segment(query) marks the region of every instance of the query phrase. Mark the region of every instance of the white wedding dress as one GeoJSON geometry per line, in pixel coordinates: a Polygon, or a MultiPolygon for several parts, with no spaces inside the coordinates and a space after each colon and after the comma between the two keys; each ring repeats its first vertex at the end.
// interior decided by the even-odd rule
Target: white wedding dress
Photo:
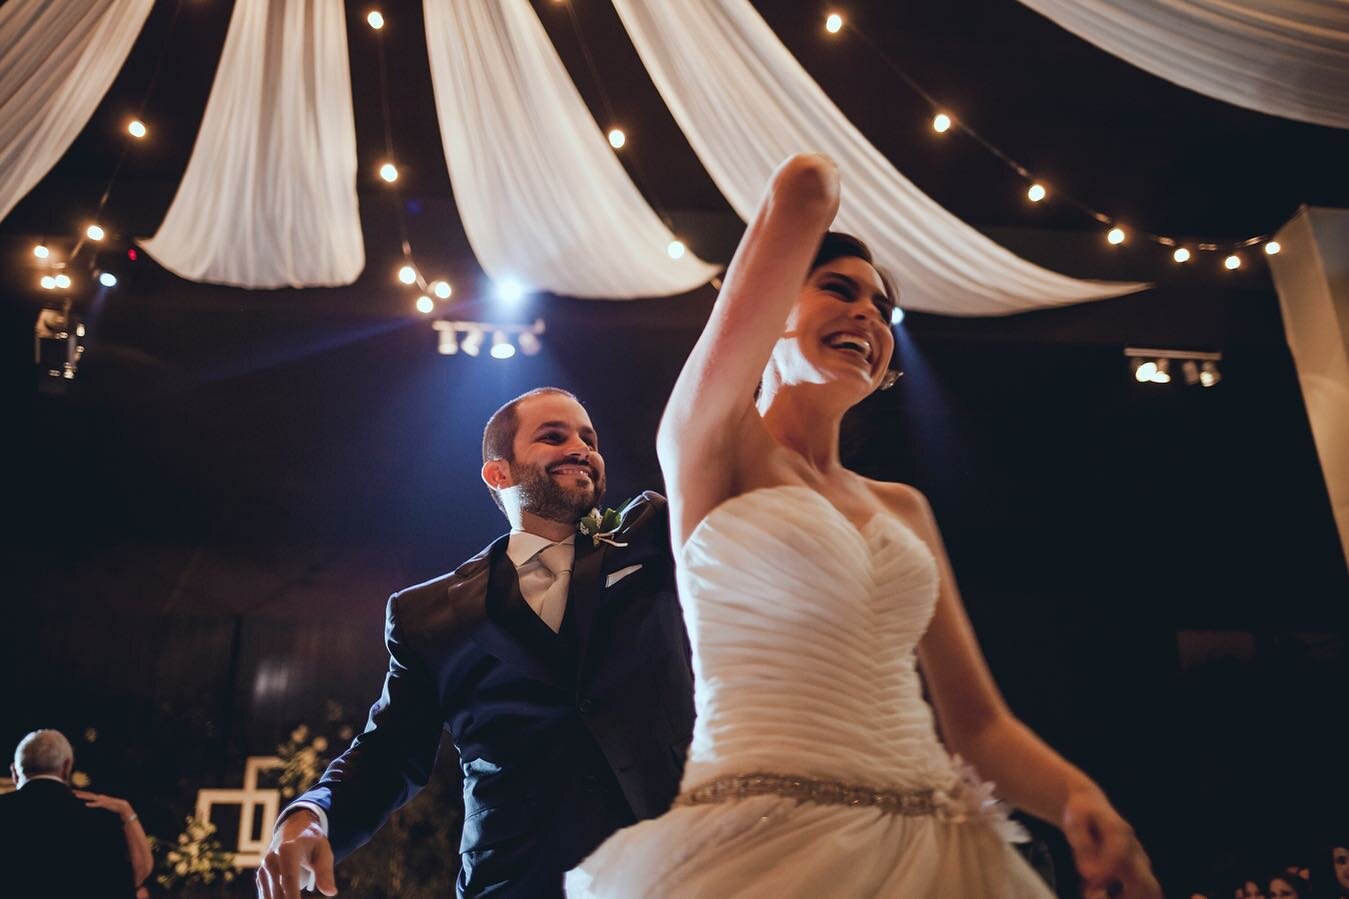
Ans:
{"type": "Polygon", "coordinates": [[[938,741],[916,669],[915,647],[932,617],[938,585],[937,564],[924,543],[898,519],[879,513],[859,530],[818,491],[787,485],[755,490],[722,503],[697,526],[677,559],[680,593],[693,650],[697,718],[680,795],[721,778],[766,774],[912,793],[927,791],[934,807],[924,814],[901,814],[872,805],[830,804],[759,792],[686,806],[619,831],[566,877],[567,896],[630,899],[654,897],[907,897],[1053,897],[1048,888],[1007,842],[1018,828],[938,741]]]}

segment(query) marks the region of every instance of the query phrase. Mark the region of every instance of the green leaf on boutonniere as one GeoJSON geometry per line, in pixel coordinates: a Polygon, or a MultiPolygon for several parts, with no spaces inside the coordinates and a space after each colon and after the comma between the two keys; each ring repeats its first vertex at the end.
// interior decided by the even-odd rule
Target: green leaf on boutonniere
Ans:
{"type": "MultiPolygon", "coordinates": [[[[578,532],[583,536],[592,538],[595,547],[603,542],[616,547],[626,547],[627,543],[620,543],[614,540],[613,535],[622,527],[622,516],[619,511],[612,508],[606,508],[602,515],[598,509],[593,509],[578,521],[577,526],[578,532]]],[[[629,503],[624,503],[623,508],[627,507],[629,503]]]]}

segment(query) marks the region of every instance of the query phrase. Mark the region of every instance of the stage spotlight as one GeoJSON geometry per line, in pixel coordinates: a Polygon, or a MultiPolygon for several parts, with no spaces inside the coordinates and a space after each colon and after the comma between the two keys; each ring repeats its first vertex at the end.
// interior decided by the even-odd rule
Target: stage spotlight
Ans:
{"type": "Polygon", "coordinates": [[[103,287],[110,288],[117,286],[118,281],[117,277],[112,272],[104,271],[99,274],[98,278],[99,282],[103,287]]]}
{"type": "Polygon", "coordinates": [[[516,279],[508,277],[494,283],[494,292],[497,299],[503,303],[512,304],[518,303],[524,296],[527,291],[524,285],[516,279]]]}
{"type": "Polygon", "coordinates": [[[681,258],[685,255],[686,247],[681,241],[676,239],[671,241],[667,246],[667,253],[671,259],[677,260],[681,258]]]}
{"type": "Polygon", "coordinates": [[[69,276],[63,273],[61,273],[55,276],[55,286],[60,289],[65,289],[70,287],[72,282],[69,276]]]}
{"type": "Polygon", "coordinates": [[[397,277],[400,282],[407,285],[415,283],[417,279],[417,274],[414,268],[410,265],[404,265],[399,269],[397,277]]]}
{"type": "Polygon", "coordinates": [[[537,336],[531,331],[526,331],[519,334],[517,339],[521,352],[527,356],[533,356],[538,354],[541,349],[541,342],[537,336]]]}
{"type": "Polygon", "coordinates": [[[1126,232],[1121,228],[1117,226],[1110,229],[1107,235],[1108,242],[1112,245],[1120,245],[1124,243],[1127,237],[1126,232]]]}
{"type": "Polygon", "coordinates": [[[49,258],[50,254],[49,248],[42,244],[38,244],[33,249],[33,255],[39,259],[45,259],[49,258]]]}
{"type": "Polygon", "coordinates": [[[1264,250],[1267,255],[1275,255],[1279,253],[1281,249],[1281,245],[1277,241],[1271,240],[1264,245],[1264,250]]]}
{"type": "Polygon", "coordinates": [[[1221,379],[1221,375],[1215,363],[1211,361],[1205,361],[1199,374],[1199,383],[1204,387],[1212,387],[1218,383],[1221,379]]]}
{"type": "Polygon", "coordinates": [[[378,31],[384,26],[385,22],[384,18],[378,10],[372,10],[366,17],[368,25],[373,29],[378,31]]]}
{"type": "Polygon", "coordinates": [[[903,322],[904,314],[902,308],[896,305],[892,310],[890,317],[890,322],[892,326],[897,326],[903,322]]]}
{"type": "Polygon", "coordinates": [[[482,331],[476,328],[468,331],[460,343],[460,347],[465,354],[472,357],[478,356],[483,340],[484,335],[482,331]]]}
{"type": "Polygon", "coordinates": [[[434,301],[427,296],[423,295],[418,297],[415,304],[417,311],[423,314],[429,314],[434,310],[435,306],[434,301]]]}
{"type": "Polygon", "coordinates": [[[431,286],[432,290],[437,298],[444,300],[449,299],[452,294],[452,289],[450,284],[443,280],[437,280],[431,286]]]}
{"type": "Polygon", "coordinates": [[[105,231],[98,224],[90,224],[86,230],[86,236],[93,241],[101,241],[105,236],[105,231]]]}
{"type": "Polygon", "coordinates": [[[387,162],[380,166],[379,171],[379,175],[386,183],[392,183],[397,180],[399,174],[396,166],[391,163],[387,162]]]}
{"type": "Polygon", "coordinates": [[[147,126],[141,121],[137,119],[130,121],[127,127],[128,133],[136,139],[143,139],[147,134],[147,126]]]}
{"type": "Polygon", "coordinates": [[[1242,261],[1240,256],[1235,254],[1227,256],[1224,262],[1225,268],[1229,270],[1235,270],[1241,267],[1242,261]]]}
{"type": "Polygon", "coordinates": [[[832,34],[837,34],[841,29],[844,23],[843,17],[837,13],[830,13],[826,19],[825,27],[828,32],[832,34]]]}
{"type": "Polygon", "coordinates": [[[614,149],[620,149],[626,144],[626,136],[623,130],[616,128],[612,128],[608,133],[607,137],[610,144],[614,149]]]}
{"type": "Polygon", "coordinates": [[[516,351],[515,347],[507,338],[504,332],[498,330],[494,332],[490,353],[493,358],[500,359],[507,359],[513,357],[516,351]]]}
{"type": "Polygon", "coordinates": [[[1034,203],[1040,203],[1047,195],[1047,190],[1045,186],[1039,183],[1034,183],[1029,188],[1027,192],[1027,196],[1030,201],[1034,203]]]}
{"type": "Polygon", "coordinates": [[[932,122],[933,130],[939,133],[944,133],[949,130],[952,124],[952,120],[949,115],[942,113],[938,113],[934,118],[932,122]]]}
{"type": "Polygon", "coordinates": [[[1191,259],[1191,251],[1184,247],[1178,247],[1173,253],[1173,258],[1176,263],[1185,263],[1191,259]]]}
{"type": "Polygon", "coordinates": [[[41,287],[46,290],[51,290],[56,288],[56,280],[53,276],[47,275],[41,277],[40,282],[41,287]]]}

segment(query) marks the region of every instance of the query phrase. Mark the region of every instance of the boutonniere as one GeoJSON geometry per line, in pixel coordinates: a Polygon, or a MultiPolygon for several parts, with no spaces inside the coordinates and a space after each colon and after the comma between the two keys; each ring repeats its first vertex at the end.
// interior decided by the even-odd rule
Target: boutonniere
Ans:
{"type": "MultiPolygon", "coordinates": [[[[627,547],[627,543],[617,542],[613,538],[623,524],[623,514],[612,508],[606,508],[602,515],[598,509],[593,509],[584,517],[579,520],[577,525],[578,531],[582,536],[591,537],[595,546],[605,543],[615,547],[627,547]]],[[[624,504],[623,509],[627,509],[629,504],[624,504]]]]}

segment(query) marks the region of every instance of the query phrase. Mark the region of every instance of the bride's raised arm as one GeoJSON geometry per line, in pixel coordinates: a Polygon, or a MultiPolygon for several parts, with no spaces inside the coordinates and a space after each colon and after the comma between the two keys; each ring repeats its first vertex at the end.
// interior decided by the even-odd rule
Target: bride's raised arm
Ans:
{"type": "Polygon", "coordinates": [[[682,544],[697,523],[733,490],[733,451],[747,426],[761,426],[754,410],[754,391],[824,235],[838,210],[839,182],[836,166],[827,156],[800,153],[778,166],[730,265],[709,320],[677,379],[658,430],[657,449],[670,498],[676,546],[682,544]]]}

